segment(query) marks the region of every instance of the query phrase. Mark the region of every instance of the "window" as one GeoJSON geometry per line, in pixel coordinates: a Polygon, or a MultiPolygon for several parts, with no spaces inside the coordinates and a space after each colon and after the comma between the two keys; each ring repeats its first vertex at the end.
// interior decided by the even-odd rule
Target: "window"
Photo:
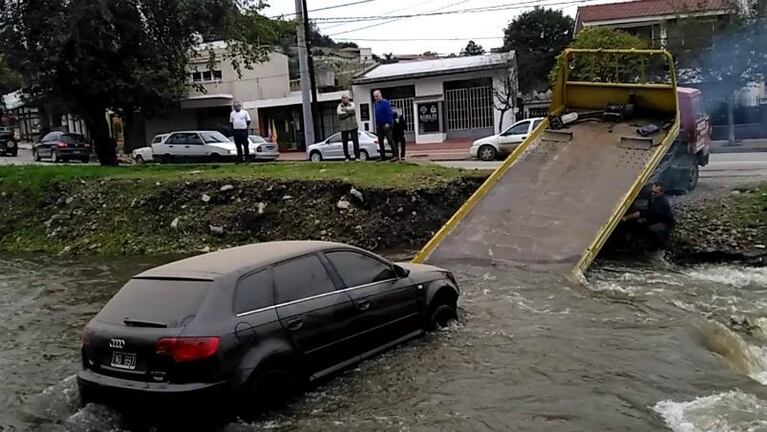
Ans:
{"type": "Polygon", "coordinates": [[[191,74],[193,82],[201,82],[202,80],[202,74],[199,72],[195,72],[191,74]]]}
{"type": "Polygon", "coordinates": [[[279,304],[334,291],[335,287],[324,266],[316,255],[312,255],[301,258],[281,264],[275,267],[273,271],[275,288],[275,302],[279,304]]]}
{"type": "Polygon", "coordinates": [[[528,133],[528,130],[530,123],[529,121],[525,121],[517,124],[508,129],[504,134],[505,135],[524,135],[528,133]]]}
{"type": "Polygon", "coordinates": [[[381,261],[360,253],[349,251],[342,252],[331,252],[326,255],[338,272],[346,287],[353,287],[391,279],[397,277],[391,266],[381,261]]]}
{"type": "Polygon", "coordinates": [[[164,324],[170,328],[176,328],[184,325],[197,314],[204,298],[208,292],[212,282],[186,279],[141,279],[137,278],[129,281],[107,304],[97,316],[96,320],[110,324],[124,325],[124,320],[128,318],[133,320],[164,324]]]}
{"type": "Polygon", "coordinates": [[[201,135],[203,140],[207,143],[225,143],[229,141],[224,135],[218,132],[202,132],[201,135]]]}
{"type": "Polygon", "coordinates": [[[84,135],[78,134],[62,134],[60,138],[62,142],[63,142],[67,144],[72,144],[85,143],[86,139],[84,135]]]}
{"type": "Polygon", "coordinates": [[[163,136],[161,135],[157,135],[159,136],[155,136],[152,142],[152,144],[158,144],[162,142],[163,136]]]}
{"type": "Polygon", "coordinates": [[[333,135],[326,141],[329,143],[340,143],[341,141],[341,135],[342,134],[338,133],[333,135]]]}
{"type": "Polygon", "coordinates": [[[272,298],[273,292],[269,270],[265,270],[245,277],[238,284],[235,296],[235,313],[241,313],[248,312],[268,307],[273,305],[273,300],[272,298]]]}
{"type": "Polygon", "coordinates": [[[165,143],[165,144],[176,145],[191,145],[189,144],[197,145],[201,145],[202,141],[197,133],[176,133],[169,136],[165,143]]]}
{"type": "Polygon", "coordinates": [[[202,72],[202,77],[203,81],[207,82],[212,81],[212,75],[211,71],[206,71],[202,72]]]}
{"type": "Polygon", "coordinates": [[[533,123],[532,130],[535,130],[539,125],[542,121],[543,120],[534,120],[533,123]]]}
{"type": "Polygon", "coordinates": [[[52,132],[46,135],[45,135],[43,139],[41,140],[44,142],[56,141],[56,140],[60,139],[61,132],[52,132]]]}
{"type": "Polygon", "coordinates": [[[222,71],[218,70],[214,70],[212,73],[213,77],[213,79],[218,81],[222,80],[222,71]]]}
{"type": "Polygon", "coordinates": [[[206,70],[202,71],[198,71],[192,72],[189,75],[193,83],[205,83],[221,81],[223,76],[221,70],[206,70]]]}

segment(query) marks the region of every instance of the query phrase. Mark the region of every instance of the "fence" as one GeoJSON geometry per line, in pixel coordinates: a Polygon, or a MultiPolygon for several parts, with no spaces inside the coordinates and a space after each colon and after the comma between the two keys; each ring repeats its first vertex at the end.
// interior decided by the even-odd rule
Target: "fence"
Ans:
{"type": "Polygon", "coordinates": [[[490,86],[455,89],[445,91],[447,118],[447,126],[448,130],[459,130],[485,128],[492,128],[494,124],[493,113],[493,109],[492,90],[490,86]]]}

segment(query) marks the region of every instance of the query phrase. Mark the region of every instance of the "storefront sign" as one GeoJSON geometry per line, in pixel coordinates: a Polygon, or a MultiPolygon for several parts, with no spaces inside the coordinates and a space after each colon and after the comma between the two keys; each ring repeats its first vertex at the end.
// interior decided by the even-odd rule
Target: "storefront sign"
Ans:
{"type": "Polygon", "coordinates": [[[440,132],[440,121],[439,102],[431,102],[429,103],[422,103],[418,105],[419,127],[421,133],[435,133],[440,132]]]}

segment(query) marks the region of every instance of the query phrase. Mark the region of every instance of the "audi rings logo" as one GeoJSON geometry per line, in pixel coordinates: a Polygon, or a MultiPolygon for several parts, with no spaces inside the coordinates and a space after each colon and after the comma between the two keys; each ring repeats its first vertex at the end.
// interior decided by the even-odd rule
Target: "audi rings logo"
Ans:
{"type": "Polygon", "coordinates": [[[126,344],[125,340],[121,339],[110,339],[109,346],[110,348],[117,349],[122,349],[124,348],[126,344]]]}

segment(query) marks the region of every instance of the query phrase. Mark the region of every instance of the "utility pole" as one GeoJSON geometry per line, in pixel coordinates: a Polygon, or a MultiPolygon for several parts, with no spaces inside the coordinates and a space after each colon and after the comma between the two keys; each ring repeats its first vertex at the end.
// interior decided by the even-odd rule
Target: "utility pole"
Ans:
{"type": "Polygon", "coordinates": [[[311,49],[311,27],[309,21],[307,4],[306,0],[302,0],[302,6],[305,13],[303,14],[304,26],[304,36],[306,44],[306,48],[308,55],[308,67],[310,78],[312,101],[312,111],[314,116],[319,116],[319,122],[314,122],[314,128],[315,136],[321,139],[325,139],[322,132],[324,128],[324,120],[320,111],[319,113],[319,103],[317,93],[316,77],[313,59],[311,49]]]}
{"type": "Polygon", "coordinates": [[[296,10],[297,36],[300,75],[302,99],[304,141],[306,148],[315,142],[315,129],[311,93],[311,82],[309,70],[308,43],[306,36],[307,34],[306,29],[305,8],[301,0],[295,0],[296,10]]]}

